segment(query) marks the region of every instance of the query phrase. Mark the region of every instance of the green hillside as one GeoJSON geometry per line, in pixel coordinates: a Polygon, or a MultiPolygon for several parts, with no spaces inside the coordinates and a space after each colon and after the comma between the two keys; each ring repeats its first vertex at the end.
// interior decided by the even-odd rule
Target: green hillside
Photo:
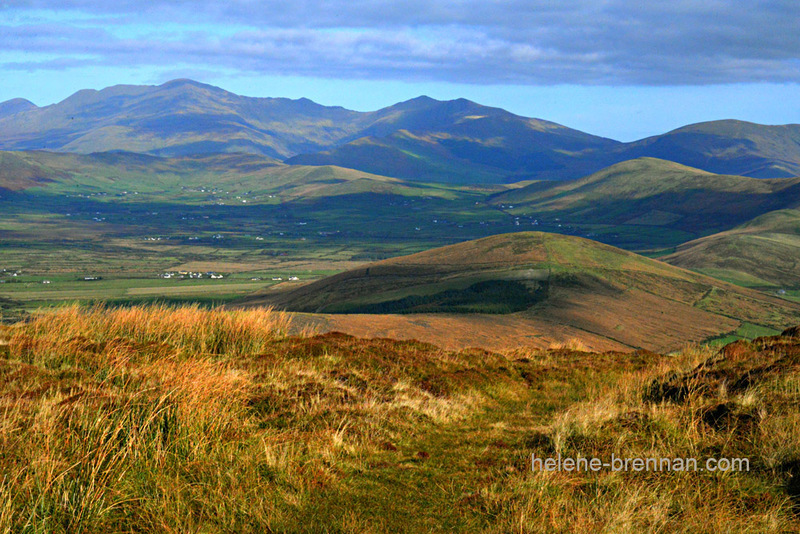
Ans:
{"type": "Polygon", "coordinates": [[[764,125],[735,120],[721,120],[688,125],[665,134],[648,138],[625,145],[621,152],[625,159],[647,156],[669,160],[721,174],[733,174],[764,178],[800,176],[800,125],[764,125]]]}
{"type": "Polygon", "coordinates": [[[33,152],[0,152],[0,189],[52,195],[95,195],[100,199],[110,196],[117,202],[140,202],[147,199],[185,203],[232,202],[239,195],[238,201],[272,204],[316,198],[370,193],[388,195],[455,198],[454,188],[415,183],[338,167],[288,166],[268,157],[246,154],[219,154],[166,158],[130,153],[98,153],[85,155],[37,151],[33,152]]]}
{"type": "Polygon", "coordinates": [[[751,287],[794,290],[800,289],[800,211],[788,209],[768,213],[730,230],[679,245],[674,253],[660,258],[668,263],[751,287]]]}
{"type": "Polygon", "coordinates": [[[492,199],[492,203],[512,213],[535,216],[546,221],[558,220],[565,225],[614,225],[609,231],[631,234],[633,238],[654,233],[664,246],[672,245],[711,233],[728,229],[767,212],[791,206],[800,198],[800,178],[774,179],[759,179],[728,175],[720,175],[653,158],[641,158],[614,165],[584,178],[562,183],[537,183],[499,194],[492,199]]]}

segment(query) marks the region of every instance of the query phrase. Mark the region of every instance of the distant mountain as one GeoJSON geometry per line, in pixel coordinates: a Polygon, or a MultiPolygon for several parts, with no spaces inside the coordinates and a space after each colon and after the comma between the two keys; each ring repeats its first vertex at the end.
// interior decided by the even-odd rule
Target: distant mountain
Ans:
{"type": "Polygon", "coordinates": [[[403,314],[462,313],[509,313],[533,321],[542,333],[566,326],[601,336],[630,347],[674,347],[678,340],[700,340],[734,330],[741,320],[778,328],[800,321],[800,305],[742,288],[619,249],[582,238],[537,232],[525,232],[494,236],[373,263],[296,288],[284,293],[249,298],[247,304],[272,304],[288,310],[319,313],[403,314]]]}
{"type": "Polygon", "coordinates": [[[524,117],[462,99],[443,101],[420,97],[369,113],[319,105],[307,99],[257,98],[240,96],[216,87],[188,80],[174,80],[158,86],[119,85],[100,90],[82,90],[59,103],[39,108],[22,98],[0,103],[0,150],[43,150],[88,153],[118,150],[168,156],[240,152],[260,154],[286,161],[291,164],[334,165],[386,176],[424,182],[469,183],[506,183],[525,180],[562,180],[583,177],[615,163],[642,157],[657,157],[712,172],[765,178],[800,175],[800,125],[768,126],[730,120],[700,123],[631,143],[622,143],[582,132],[544,120],[524,117]]]}
{"type": "Polygon", "coordinates": [[[97,91],[84,89],[59,103],[0,118],[0,148],[8,150],[51,150],[87,153],[114,150],[121,150],[162,155],[178,155],[219,152],[251,152],[282,158],[306,151],[322,150],[337,142],[357,136],[362,127],[357,125],[363,114],[339,108],[321,106],[305,99],[256,98],[242,97],[215,87],[187,80],[176,80],[159,86],[116,86],[97,91]]]}
{"type": "Polygon", "coordinates": [[[624,225],[678,230],[698,235],[724,230],[773,210],[789,207],[800,202],[800,178],[760,179],[729,175],[719,175],[667,161],[651,158],[641,158],[616,164],[584,178],[565,182],[538,182],[494,196],[492,202],[516,214],[529,214],[548,219],[559,219],[565,223],[624,225]]]}
{"type": "Polygon", "coordinates": [[[689,125],[667,133],[624,145],[619,153],[623,160],[646,156],[673,161],[719,174],[732,174],[762,178],[800,176],[800,124],[769,126],[734,120],[723,120],[689,125]]]}
{"type": "MultiPolygon", "coordinates": [[[[610,146],[615,143],[551,123],[518,117],[499,109],[489,108],[464,100],[444,102],[422,97],[372,112],[365,113],[318,105],[306,99],[260,98],[242,97],[215,87],[188,80],[177,80],[158,86],[116,86],[97,91],[84,89],[57,104],[40,108],[16,100],[4,104],[9,111],[0,114],[0,148],[6,150],[48,150],[86,153],[119,150],[169,156],[226,152],[252,152],[282,159],[305,153],[315,153],[361,138],[378,138],[403,131],[436,131],[446,138],[436,140],[457,160],[460,152],[473,143],[483,146],[487,163],[486,176],[470,174],[468,168],[462,169],[470,182],[475,176],[479,182],[490,176],[505,176],[509,171],[496,169],[498,161],[507,167],[513,164],[513,153],[536,141],[541,148],[526,148],[527,152],[561,150],[577,151],[610,146]],[[515,141],[512,147],[498,151],[491,147],[501,137],[516,137],[521,133],[528,135],[515,141]]],[[[349,165],[353,168],[375,172],[369,165],[349,165]]],[[[432,161],[432,166],[448,168],[452,164],[432,161]]],[[[472,159],[461,158],[466,166],[472,159]]]]}
{"type": "Polygon", "coordinates": [[[329,151],[295,156],[286,162],[315,165],[332,164],[410,180],[466,183],[509,182],[537,178],[559,178],[569,175],[577,176],[596,170],[607,158],[606,154],[621,143],[587,134],[547,121],[517,116],[501,109],[482,106],[463,99],[446,102],[417,99],[395,107],[398,112],[388,115],[396,119],[394,131],[386,134],[388,124],[381,122],[379,131],[329,151]]]}
{"type": "Polygon", "coordinates": [[[517,117],[501,110],[480,116],[468,111],[454,117],[450,123],[434,128],[419,126],[414,130],[399,130],[385,137],[365,137],[328,151],[297,156],[290,161],[309,164],[334,164],[409,179],[464,182],[486,180],[507,182],[527,179],[558,180],[582,177],[612,164],[642,157],[652,157],[671,161],[715,173],[767,178],[800,176],[800,125],[768,126],[731,120],[695,124],[670,132],[631,143],[621,143],[591,136],[545,121],[517,117]]]}
{"type": "Polygon", "coordinates": [[[30,101],[21,98],[17,98],[0,103],[0,118],[31,110],[37,107],[30,101]]]}
{"type": "MultiPolygon", "coordinates": [[[[730,230],[712,235],[680,245],[673,254],[659,258],[671,264],[751,287],[800,289],[800,210],[788,209],[768,213],[730,230]]],[[[800,209],[800,199],[794,203],[800,209]]]]}

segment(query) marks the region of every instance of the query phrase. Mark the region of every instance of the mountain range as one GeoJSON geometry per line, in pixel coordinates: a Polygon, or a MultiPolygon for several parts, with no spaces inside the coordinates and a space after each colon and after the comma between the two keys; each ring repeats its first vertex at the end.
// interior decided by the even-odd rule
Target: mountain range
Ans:
{"type": "Polygon", "coordinates": [[[367,113],[316,104],[308,99],[258,98],[240,96],[219,88],[189,80],[176,80],[157,86],[116,85],[99,91],[83,90],[58,103],[40,108],[22,98],[0,103],[0,150],[45,150],[85,153],[120,150],[155,155],[173,156],[227,152],[245,152],[263,155],[293,164],[334,165],[386,176],[428,182],[473,183],[504,183],[535,179],[576,179],[613,164],[640,157],[656,157],[716,173],[770,178],[800,175],[800,125],[768,126],[732,120],[699,123],[629,144],[584,133],[546,120],[523,117],[463,99],[439,101],[424,96],[367,113]]]}

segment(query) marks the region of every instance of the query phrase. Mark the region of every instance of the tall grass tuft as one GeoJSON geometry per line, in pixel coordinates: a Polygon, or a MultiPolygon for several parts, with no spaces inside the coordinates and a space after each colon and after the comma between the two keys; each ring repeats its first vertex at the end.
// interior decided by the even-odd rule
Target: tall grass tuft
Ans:
{"type": "Polygon", "coordinates": [[[162,305],[110,308],[100,305],[90,308],[73,305],[42,313],[38,313],[21,328],[17,329],[14,346],[25,346],[22,340],[26,337],[52,344],[58,344],[60,349],[69,350],[69,345],[78,345],[82,342],[95,343],[106,343],[122,340],[143,346],[148,345],[157,350],[159,345],[167,346],[172,350],[185,355],[190,354],[236,355],[262,353],[273,341],[285,335],[290,321],[288,314],[267,309],[254,309],[230,311],[207,309],[195,305],[175,308],[162,305]]]}

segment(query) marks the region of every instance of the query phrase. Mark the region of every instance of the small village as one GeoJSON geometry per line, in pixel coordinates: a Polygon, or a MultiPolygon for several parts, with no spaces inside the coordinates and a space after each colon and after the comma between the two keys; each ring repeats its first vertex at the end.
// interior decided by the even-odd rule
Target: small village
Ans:
{"type": "Polygon", "coordinates": [[[212,271],[206,272],[184,271],[166,271],[158,276],[163,279],[199,279],[203,278],[220,279],[224,278],[224,275],[212,271]]]}

